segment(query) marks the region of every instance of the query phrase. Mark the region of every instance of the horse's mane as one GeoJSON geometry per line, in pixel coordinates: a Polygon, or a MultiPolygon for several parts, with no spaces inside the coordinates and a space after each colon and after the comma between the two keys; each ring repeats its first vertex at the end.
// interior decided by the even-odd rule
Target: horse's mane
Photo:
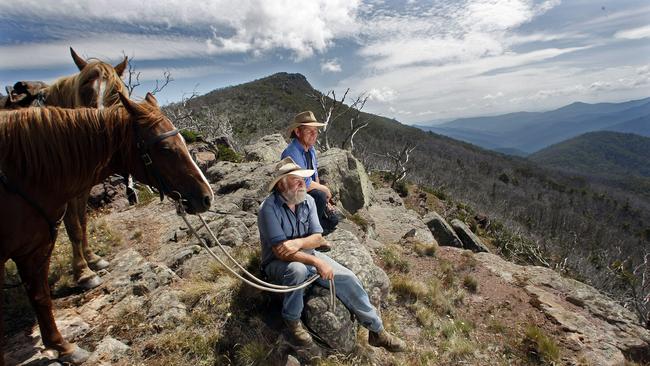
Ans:
{"type": "Polygon", "coordinates": [[[119,101],[118,93],[128,95],[125,85],[115,70],[112,65],[94,59],[93,59],[77,74],[60,78],[48,87],[46,104],[69,108],[80,107],[97,107],[100,99],[102,104],[98,107],[117,105],[119,101]],[[97,95],[97,91],[93,89],[93,81],[97,79],[106,84],[100,89],[101,95],[97,95]]]}
{"type": "MultiPolygon", "coordinates": [[[[102,172],[116,152],[123,156],[131,156],[133,129],[128,112],[119,105],[100,110],[91,108],[65,109],[56,107],[30,108],[0,113],[0,168],[6,172],[10,179],[13,175],[28,184],[58,185],[78,187],[93,184],[98,181],[102,172]]],[[[160,122],[164,117],[157,107],[143,103],[138,105],[141,115],[138,122],[141,129],[146,129],[160,122]]]]}

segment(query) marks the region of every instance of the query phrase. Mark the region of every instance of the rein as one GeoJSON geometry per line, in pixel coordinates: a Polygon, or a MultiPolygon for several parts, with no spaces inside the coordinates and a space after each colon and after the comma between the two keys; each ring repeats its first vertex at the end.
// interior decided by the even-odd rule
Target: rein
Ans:
{"type": "MultiPolygon", "coordinates": [[[[140,138],[140,132],[136,122],[134,129],[138,150],[145,167],[145,172],[154,176],[160,187],[159,191],[162,202],[165,194],[175,199],[175,203],[178,215],[183,219],[191,233],[193,234],[209,254],[223,266],[233,275],[245,283],[260,290],[277,293],[286,293],[307,287],[319,278],[318,273],[301,284],[293,286],[284,286],[266,282],[258,278],[249,272],[242,266],[228,253],[204,220],[198,213],[196,215],[202,223],[197,230],[189,222],[183,203],[183,199],[179,192],[171,191],[163,178],[153,163],[149,153],[150,147],[166,138],[178,134],[179,130],[175,129],[153,137],[146,141],[140,138]],[[213,252],[203,239],[199,236],[198,231],[204,228],[207,230],[209,234],[222,251],[248,278],[244,277],[228,265],[218,256],[213,252]]],[[[333,280],[329,280],[330,300],[329,306],[332,313],[335,308],[335,285],[333,280]]]]}
{"type": "MultiPolygon", "coordinates": [[[[301,284],[293,286],[284,286],[266,282],[256,277],[248,271],[231,256],[217,238],[204,219],[198,214],[194,214],[199,218],[201,225],[196,229],[191,225],[187,217],[187,214],[182,203],[182,199],[175,201],[177,210],[177,214],[183,219],[192,235],[200,242],[202,246],[207,252],[233,275],[245,283],[253,287],[263,291],[278,293],[286,293],[307,287],[319,278],[318,273],[311,277],[301,284]],[[198,231],[204,228],[207,230],[210,236],[230,261],[241,270],[248,278],[244,277],[232,268],[213,252],[204,239],[199,236],[198,231]]],[[[329,280],[330,299],[329,306],[332,313],[335,309],[335,285],[333,280],[329,280]]]]}
{"type": "Polygon", "coordinates": [[[175,129],[153,137],[146,141],[140,137],[140,131],[137,123],[133,123],[137,148],[145,169],[145,174],[153,176],[159,187],[159,193],[161,202],[163,201],[165,194],[170,195],[171,190],[163,177],[153,163],[150,154],[150,147],[167,138],[178,134],[180,130],[175,129]]]}

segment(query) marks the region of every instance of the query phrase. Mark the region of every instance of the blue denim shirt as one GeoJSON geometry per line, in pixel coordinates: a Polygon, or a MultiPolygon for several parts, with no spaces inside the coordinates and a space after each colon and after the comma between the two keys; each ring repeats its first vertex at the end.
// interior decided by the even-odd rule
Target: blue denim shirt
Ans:
{"type": "MultiPolygon", "coordinates": [[[[295,206],[295,213],[289,209],[281,195],[277,192],[273,192],[264,200],[260,207],[257,220],[262,250],[262,268],[276,258],[271,248],[287,240],[292,239],[305,237],[315,233],[322,233],[323,231],[318,218],[314,199],[309,195],[307,195],[305,201],[295,206]]],[[[314,249],[301,250],[309,254],[314,254],[314,249]]]]}
{"type": "MultiPolygon", "coordinates": [[[[294,160],[294,162],[304,169],[309,169],[307,159],[306,161],[304,146],[294,137],[290,143],[281,154],[281,160],[289,156],[294,160]]],[[[314,148],[312,145],[307,151],[311,159],[315,173],[311,177],[305,178],[305,182],[308,189],[312,180],[316,180],[318,176],[318,172],[317,170],[318,166],[316,157],[316,153],[314,148]]]]}

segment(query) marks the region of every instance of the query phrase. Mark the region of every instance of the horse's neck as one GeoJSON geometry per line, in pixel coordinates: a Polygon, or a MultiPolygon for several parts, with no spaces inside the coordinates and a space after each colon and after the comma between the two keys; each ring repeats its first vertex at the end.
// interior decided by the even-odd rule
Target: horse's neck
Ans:
{"type": "Polygon", "coordinates": [[[120,156],[128,151],[128,142],[131,141],[128,116],[125,111],[115,108],[100,110],[88,108],[82,109],[64,110],[63,119],[59,123],[65,124],[67,114],[79,119],[77,126],[67,134],[67,141],[63,142],[69,146],[70,151],[67,155],[69,162],[61,167],[61,175],[53,180],[61,183],[61,187],[51,187],[74,197],[86,191],[112,173],[116,169],[111,167],[116,156],[120,156]]]}
{"type": "Polygon", "coordinates": [[[60,78],[47,88],[45,104],[49,106],[56,106],[64,108],[72,108],[79,107],[76,96],[75,85],[75,81],[73,75],[72,76],[60,78]]]}

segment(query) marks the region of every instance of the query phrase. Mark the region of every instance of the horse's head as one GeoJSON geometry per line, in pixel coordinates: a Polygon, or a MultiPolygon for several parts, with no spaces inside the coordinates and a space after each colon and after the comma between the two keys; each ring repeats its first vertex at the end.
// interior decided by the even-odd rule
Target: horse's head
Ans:
{"type": "Polygon", "coordinates": [[[78,56],[74,50],[70,48],[71,55],[80,72],[75,78],[74,87],[76,94],[75,103],[74,107],[82,106],[96,108],[108,107],[119,103],[119,99],[118,94],[127,92],[121,78],[128,64],[128,58],[125,56],[123,61],[115,66],[106,63],[95,59],[87,61],[78,56]]]}
{"type": "Polygon", "coordinates": [[[129,157],[130,161],[131,172],[137,180],[155,187],[163,193],[176,200],[180,199],[188,213],[199,213],[208,210],[214,197],[213,192],[205,177],[191,157],[184,140],[167,117],[163,114],[158,106],[155,98],[149,92],[142,103],[136,103],[120,93],[119,98],[131,117],[135,147],[129,157]]]}

